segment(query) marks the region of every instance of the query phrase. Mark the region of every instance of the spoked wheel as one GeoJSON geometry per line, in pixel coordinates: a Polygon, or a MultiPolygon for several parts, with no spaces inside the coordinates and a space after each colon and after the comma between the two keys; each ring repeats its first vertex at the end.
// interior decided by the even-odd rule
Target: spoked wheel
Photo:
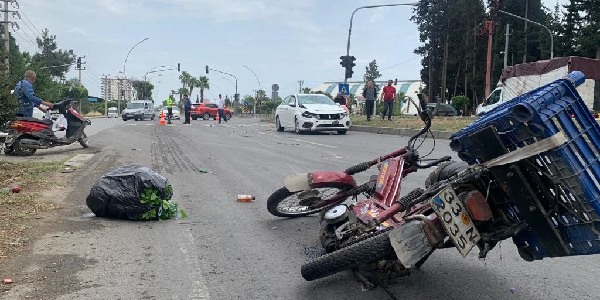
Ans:
{"type": "Polygon", "coordinates": [[[85,132],[82,132],[81,136],[78,140],[78,141],[83,148],[89,148],[88,139],[87,134],[86,136],[85,132]]]}
{"type": "MultiPolygon", "coordinates": [[[[299,217],[317,213],[329,206],[313,209],[309,207],[323,200],[331,197],[342,191],[352,188],[351,186],[344,186],[336,185],[334,186],[315,188],[307,191],[303,191],[292,193],[287,188],[283,187],[274,192],[267,200],[267,209],[272,215],[280,217],[299,217]]],[[[341,199],[337,202],[341,202],[346,199],[341,199]]]]}

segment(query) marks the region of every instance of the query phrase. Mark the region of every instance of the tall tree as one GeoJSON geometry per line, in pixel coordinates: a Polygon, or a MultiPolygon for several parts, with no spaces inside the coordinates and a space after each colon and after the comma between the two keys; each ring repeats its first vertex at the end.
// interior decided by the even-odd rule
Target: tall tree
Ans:
{"type": "Polygon", "coordinates": [[[41,37],[36,38],[37,45],[40,52],[33,55],[32,60],[33,64],[39,68],[42,67],[48,68],[48,73],[55,78],[62,78],[70,70],[70,64],[74,63],[76,56],[72,50],[63,50],[58,48],[55,35],[50,35],[48,29],[43,29],[41,37]]]}
{"type": "Polygon", "coordinates": [[[363,76],[364,81],[373,81],[381,77],[383,75],[378,71],[378,66],[375,59],[369,63],[365,68],[365,73],[363,76]]]}
{"type": "Polygon", "coordinates": [[[139,100],[145,100],[147,99],[152,100],[152,92],[154,88],[153,84],[147,81],[141,80],[137,80],[132,82],[133,86],[133,87],[136,91],[139,100]]]}
{"type": "Polygon", "coordinates": [[[204,99],[204,91],[210,89],[209,80],[206,76],[200,76],[198,79],[198,87],[200,90],[200,102],[203,103],[204,99]]]}
{"type": "Polygon", "coordinates": [[[476,34],[486,16],[482,0],[422,0],[416,8],[411,19],[417,24],[420,34],[420,40],[423,44],[414,51],[422,57],[421,79],[427,87],[425,93],[429,95],[431,99],[436,96],[449,99],[455,94],[465,94],[470,93],[473,100],[483,93],[478,91],[483,89],[483,79],[485,61],[480,59],[485,56],[484,41],[483,37],[476,34]]]}

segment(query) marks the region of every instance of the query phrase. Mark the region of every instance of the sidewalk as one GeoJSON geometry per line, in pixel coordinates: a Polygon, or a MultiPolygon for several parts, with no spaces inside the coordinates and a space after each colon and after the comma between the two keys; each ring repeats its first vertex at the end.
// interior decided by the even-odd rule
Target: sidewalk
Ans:
{"type": "MultiPolygon", "coordinates": [[[[351,131],[363,132],[381,134],[399,135],[406,136],[412,136],[418,133],[420,129],[399,128],[387,127],[376,127],[360,125],[351,125],[350,130],[351,131]]],[[[432,131],[433,135],[436,139],[449,139],[454,132],[442,131],[432,131]]]]}

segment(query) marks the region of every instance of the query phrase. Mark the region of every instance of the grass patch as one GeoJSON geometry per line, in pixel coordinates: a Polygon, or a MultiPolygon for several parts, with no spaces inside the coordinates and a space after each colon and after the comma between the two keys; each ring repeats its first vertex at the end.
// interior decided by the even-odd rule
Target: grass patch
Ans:
{"type": "Polygon", "coordinates": [[[49,162],[12,162],[0,161],[0,259],[4,258],[11,252],[25,245],[30,241],[26,231],[30,228],[29,224],[31,219],[41,213],[52,210],[57,209],[57,205],[46,199],[40,199],[39,191],[47,190],[51,185],[53,178],[52,174],[58,171],[63,165],[63,161],[49,162]],[[23,190],[19,193],[12,193],[10,189],[15,185],[19,185],[23,190]]]}
{"type": "MultiPolygon", "coordinates": [[[[353,115],[351,118],[353,125],[360,125],[378,127],[406,128],[415,129],[419,129],[423,128],[424,124],[419,117],[411,116],[393,116],[392,121],[382,120],[380,116],[372,116],[372,120],[368,122],[365,115],[353,115]]],[[[431,130],[436,131],[444,131],[455,132],[465,127],[475,120],[475,117],[446,117],[436,116],[432,121],[432,125],[431,130]]]]}

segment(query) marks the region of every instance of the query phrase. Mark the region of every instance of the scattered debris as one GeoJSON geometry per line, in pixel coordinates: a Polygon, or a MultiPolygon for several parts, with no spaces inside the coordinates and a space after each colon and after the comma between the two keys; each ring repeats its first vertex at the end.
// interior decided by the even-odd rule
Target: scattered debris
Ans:
{"type": "Polygon", "coordinates": [[[277,226],[274,226],[270,228],[273,230],[277,229],[277,226]]]}
{"type": "Polygon", "coordinates": [[[207,169],[203,168],[202,168],[197,171],[200,173],[205,173],[217,175],[216,173],[208,171],[207,169]]]}
{"type": "Polygon", "coordinates": [[[11,190],[12,192],[13,193],[19,193],[21,191],[21,187],[19,186],[14,186],[14,188],[13,186],[11,190]]]}
{"type": "Polygon", "coordinates": [[[512,288],[510,289],[511,293],[515,293],[516,292],[516,288],[512,288]]]}
{"type": "Polygon", "coordinates": [[[60,172],[65,173],[71,173],[73,170],[71,168],[67,167],[65,168],[60,172]]]}
{"type": "Polygon", "coordinates": [[[4,278],[2,282],[4,284],[12,284],[13,282],[14,281],[10,278],[4,278]]]}
{"type": "Polygon", "coordinates": [[[142,149],[133,148],[130,150],[135,151],[142,151],[142,149]]]}
{"type": "Polygon", "coordinates": [[[248,203],[253,201],[254,199],[255,201],[255,197],[251,195],[237,195],[237,201],[239,202],[248,203]]]}

